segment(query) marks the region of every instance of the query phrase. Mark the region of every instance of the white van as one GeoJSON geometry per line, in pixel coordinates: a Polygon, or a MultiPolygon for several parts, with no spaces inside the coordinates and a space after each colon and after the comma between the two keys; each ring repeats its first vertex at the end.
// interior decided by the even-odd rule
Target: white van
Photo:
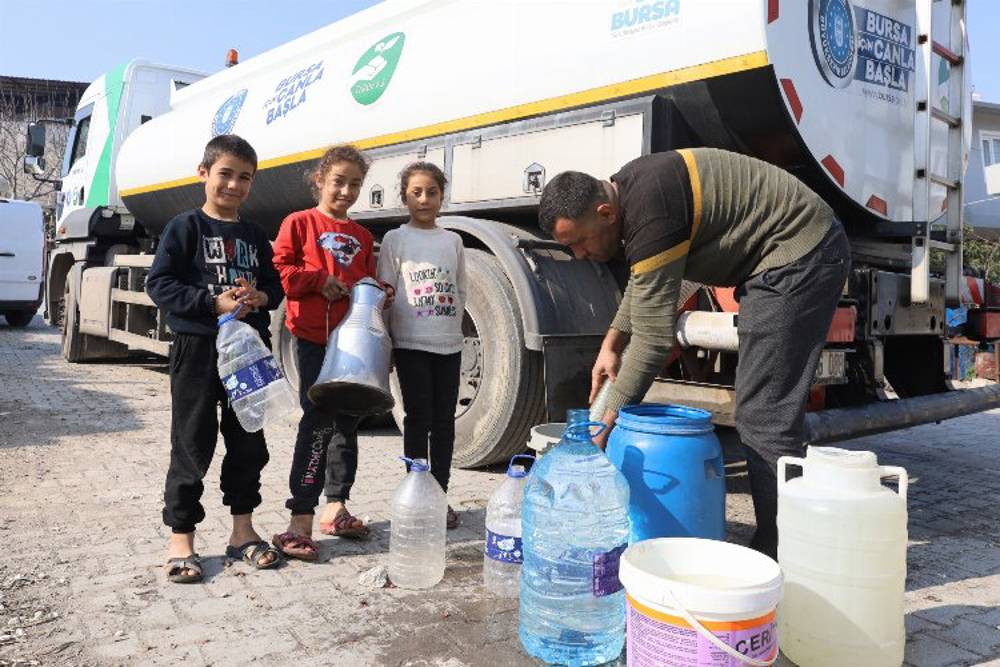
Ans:
{"type": "Polygon", "coordinates": [[[29,324],[42,302],[46,249],[45,231],[42,208],[35,202],[0,199],[0,311],[11,327],[23,327],[29,324]]]}

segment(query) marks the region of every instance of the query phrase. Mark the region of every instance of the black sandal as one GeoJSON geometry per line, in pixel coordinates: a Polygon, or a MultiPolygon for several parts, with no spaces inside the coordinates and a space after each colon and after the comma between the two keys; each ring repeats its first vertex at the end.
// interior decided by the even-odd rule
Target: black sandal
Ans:
{"type": "Polygon", "coordinates": [[[234,560],[242,560],[256,569],[261,570],[269,569],[279,566],[283,561],[282,555],[279,550],[273,547],[263,540],[252,540],[238,547],[232,546],[227,546],[226,553],[227,557],[234,560]],[[274,554],[275,558],[270,562],[262,562],[262,559],[269,553],[274,554]]]}
{"type": "Polygon", "coordinates": [[[195,553],[186,557],[177,557],[168,559],[166,564],[168,581],[172,583],[195,583],[200,582],[203,578],[203,571],[199,555],[195,553]],[[184,574],[184,570],[190,570],[190,573],[184,574]]]}

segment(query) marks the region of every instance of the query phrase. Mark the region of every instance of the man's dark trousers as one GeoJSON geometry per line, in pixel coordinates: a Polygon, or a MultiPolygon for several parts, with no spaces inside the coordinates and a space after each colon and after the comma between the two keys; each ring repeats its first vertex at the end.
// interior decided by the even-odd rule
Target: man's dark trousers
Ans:
{"type": "Polygon", "coordinates": [[[776,522],[777,504],[776,461],[781,456],[803,456],[804,409],[831,321],[850,269],[850,246],[841,224],[835,220],[831,229],[814,250],[792,263],[764,271],[748,280],[736,291],[740,306],[738,317],[739,360],[736,376],[736,426],[745,448],[757,529],[750,546],[776,559],[778,538],[776,522]]]}

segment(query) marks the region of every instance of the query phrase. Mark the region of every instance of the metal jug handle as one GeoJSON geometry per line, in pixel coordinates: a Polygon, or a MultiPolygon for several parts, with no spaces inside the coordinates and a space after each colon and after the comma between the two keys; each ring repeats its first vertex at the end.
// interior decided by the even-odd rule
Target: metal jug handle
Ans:
{"type": "Polygon", "coordinates": [[[780,488],[784,486],[787,482],[786,471],[786,466],[789,464],[804,467],[804,459],[796,457],[782,456],[777,460],[777,486],[780,488]]]}
{"type": "Polygon", "coordinates": [[[904,468],[897,466],[879,466],[880,478],[891,477],[898,477],[898,493],[906,503],[907,498],[908,484],[908,474],[904,468]]]}

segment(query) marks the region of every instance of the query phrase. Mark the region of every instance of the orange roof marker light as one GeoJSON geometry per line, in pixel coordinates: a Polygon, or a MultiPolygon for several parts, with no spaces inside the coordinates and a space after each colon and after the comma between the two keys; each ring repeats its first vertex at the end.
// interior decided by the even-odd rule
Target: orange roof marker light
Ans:
{"type": "Polygon", "coordinates": [[[230,49],[227,51],[225,65],[227,68],[232,67],[239,64],[239,57],[237,49],[230,49]]]}

